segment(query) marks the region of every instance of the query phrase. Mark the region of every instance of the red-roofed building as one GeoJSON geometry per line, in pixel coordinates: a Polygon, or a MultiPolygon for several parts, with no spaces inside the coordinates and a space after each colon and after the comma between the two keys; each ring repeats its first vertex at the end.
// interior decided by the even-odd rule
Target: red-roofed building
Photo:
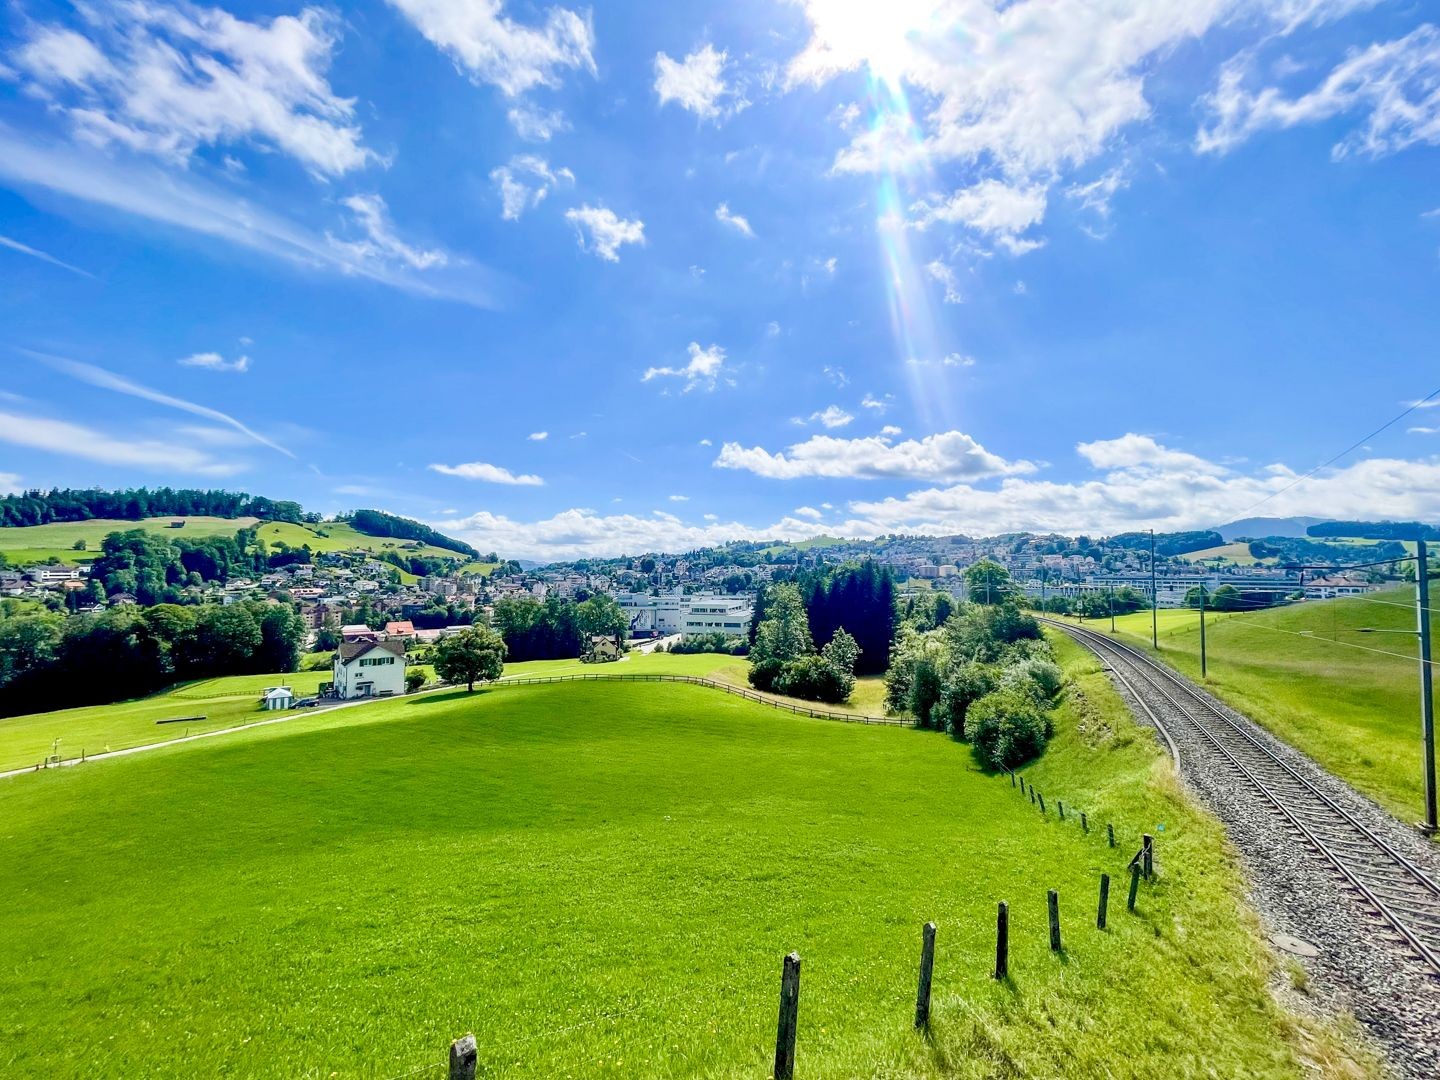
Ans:
{"type": "Polygon", "coordinates": [[[395,621],[387,622],[384,628],[386,638],[407,640],[415,637],[416,632],[412,622],[408,621],[395,621]]]}

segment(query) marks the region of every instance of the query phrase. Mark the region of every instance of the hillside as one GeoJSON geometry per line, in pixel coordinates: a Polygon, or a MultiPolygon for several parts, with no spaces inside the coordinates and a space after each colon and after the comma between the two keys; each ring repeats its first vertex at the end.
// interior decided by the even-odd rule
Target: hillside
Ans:
{"type": "Polygon", "coordinates": [[[1305,1058],[1337,1053],[1329,1033],[1282,1012],[1265,989],[1273,971],[1219,828],[1157,776],[1154,743],[1138,734],[1095,668],[1037,775],[1049,791],[1115,825],[1122,846],[1037,813],[1005,780],[978,772],[966,747],[932,733],[805,720],[689,685],[575,683],[391,700],[114,761],[18,777],[0,786],[0,814],[25,839],[0,877],[0,963],[13,990],[6,1064],[20,1075],[191,1073],[197,1045],[234,1076],[415,1075],[440,1061],[451,1037],[475,1032],[484,1076],[767,1076],[781,955],[794,948],[805,958],[799,1048],[805,1076],[949,1076],[1016,1075],[1305,1075],[1305,1058]],[[1162,879],[1143,888],[1135,916],[1113,897],[1110,930],[1092,928],[1098,871],[1119,879],[1144,827],[1163,820],[1162,879]],[[916,1037],[910,1023],[920,925],[939,923],[932,1042],[916,1037]],[[995,900],[1011,903],[1011,980],[991,979],[995,900]],[[1044,932],[1046,888],[1062,895],[1066,952],[1050,954],[1044,932]]]}

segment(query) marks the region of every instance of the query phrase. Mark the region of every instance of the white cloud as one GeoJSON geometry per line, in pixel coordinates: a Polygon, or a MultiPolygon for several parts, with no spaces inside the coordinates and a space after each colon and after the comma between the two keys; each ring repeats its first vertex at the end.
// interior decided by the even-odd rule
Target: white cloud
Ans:
{"type": "Polygon", "coordinates": [[[780,324],[776,321],[771,320],[766,326],[765,332],[767,337],[778,337],[782,331],[780,324]]]}
{"type": "Polygon", "coordinates": [[[194,353],[177,361],[181,366],[197,367],[221,372],[244,373],[248,371],[250,366],[250,358],[246,355],[242,355],[231,361],[224,358],[221,354],[214,352],[194,353]]]}
{"type": "Polygon", "coordinates": [[[61,260],[45,252],[27,245],[8,236],[0,235],[0,247],[4,247],[29,256],[84,277],[93,279],[95,275],[61,260]]]}
{"type": "Polygon", "coordinates": [[[727,86],[724,75],[729,55],[724,51],[717,51],[708,43],[686,55],[683,61],[676,61],[663,52],[657,53],[654,62],[655,77],[654,88],[661,106],[673,101],[703,119],[714,120],[745,108],[748,104],[731,86],[727,86]],[[729,98],[729,104],[722,106],[722,100],[729,98]]]}
{"type": "Polygon", "coordinates": [[[690,496],[679,494],[673,494],[668,497],[668,501],[681,503],[690,501],[690,496]]]}
{"type": "Polygon", "coordinates": [[[538,431],[530,434],[527,437],[529,441],[543,441],[547,439],[549,435],[548,431],[538,431]]]}
{"type": "Polygon", "coordinates": [[[803,506],[795,509],[793,513],[796,517],[800,517],[815,520],[817,520],[823,517],[822,512],[814,507],[807,506],[803,506]]]}
{"type": "Polygon", "coordinates": [[[976,364],[975,357],[957,352],[952,352],[935,359],[929,358],[913,357],[907,358],[907,363],[916,367],[937,366],[949,368],[971,367],[976,364]]]}
{"type": "Polygon", "coordinates": [[[832,429],[846,426],[854,420],[854,416],[838,406],[833,404],[822,410],[811,414],[810,420],[819,422],[828,429],[832,429]]]}
{"type": "Polygon", "coordinates": [[[1085,184],[1074,184],[1065,189],[1066,197],[1075,202],[1083,209],[1090,211],[1104,223],[1108,222],[1111,212],[1111,200],[1117,192],[1129,186],[1129,177],[1124,168],[1115,168],[1107,172],[1092,182],[1085,184]]]}
{"type": "Polygon", "coordinates": [[[523,139],[533,142],[548,142],[555,134],[570,130],[570,125],[560,110],[545,111],[523,102],[508,110],[507,118],[518,135],[523,139]]]}
{"type": "Polygon", "coordinates": [[[861,404],[863,408],[872,410],[882,414],[893,404],[893,395],[887,394],[882,398],[877,398],[872,394],[867,393],[862,400],[861,404]]]}
{"type": "Polygon", "coordinates": [[[849,378],[844,369],[838,366],[826,365],[822,368],[823,375],[838,387],[845,387],[849,382],[849,378]]]}
{"type": "Polygon", "coordinates": [[[715,213],[716,220],[748,238],[754,238],[755,234],[747,218],[731,212],[727,202],[721,202],[717,207],[715,213]]]}
{"type": "Polygon", "coordinates": [[[686,379],[684,391],[688,392],[698,387],[707,390],[714,390],[726,358],[724,347],[714,344],[702,349],[696,341],[688,345],[689,362],[682,367],[650,367],[643,373],[642,381],[647,382],[656,378],[673,377],[686,379]]]}
{"type": "Polygon", "coordinates": [[[936,259],[927,264],[925,268],[929,276],[945,286],[944,301],[948,304],[963,304],[964,298],[959,289],[957,276],[952,268],[940,260],[936,259]]]}
{"type": "Polygon", "coordinates": [[[563,70],[574,69],[596,72],[593,56],[594,34],[588,17],[564,8],[550,8],[543,27],[531,27],[516,22],[503,14],[504,0],[389,0],[430,42],[448,55],[477,82],[493,85],[512,98],[536,87],[558,87],[563,70]]]}
{"type": "Polygon", "coordinates": [[[618,249],[626,243],[644,244],[644,223],[638,219],[630,220],[620,218],[608,208],[586,205],[581,208],[566,210],[565,218],[575,225],[582,250],[590,251],[606,261],[617,262],[619,258],[618,249]]]}
{"type": "Polygon", "coordinates": [[[41,360],[56,370],[91,385],[162,405],[223,424],[246,436],[254,442],[293,458],[295,454],[274,441],[260,434],[233,417],[218,410],[155,390],[91,364],[26,351],[31,355],[41,360]]]}
{"type": "Polygon", "coordinates": [[[992,240],[1012,254],[1022,254],[1040,246],[1042,242],[1022,237],[1023,233],[1043,219],[1047,203],[1046,187],[1042,184],[1018,186],[987,179],[967,188],[957,190],[944,200],[933,199],[913,205],[917,226],[924,228],[937,222],[962,225],[992,240]]]}
{"type": "Polygon", "coordinates": [[[1413,426],[1406,429],[1407,433],[1416,434],[1429,435],[1440,434],[1440,427],[1430,426],[1413,426]]]}
{"type": "Polygon", "coordinates": [[[116,160],[96,151],[52,143],[31,135],[22,135],[0,122],[0,175],[21,189],[39,188],[163,225],[176,227],[305,267],[356,276],[421,295],[448,298],[483,307],[492,306],[492,300],[479,281],[483,271],[437,278],[433,269],[423,277],[367,242],[346,243],[315,233],[259,204],[254,204],[200,178],[116,160]]]}
{"type": "Polygon", "coordinates": [[[78,138],[99,145],[115,145],[185,163],[202,146],[252,144],[283,151],[317,174],[334,177],[364,166],[376,156],[362,145],[352,100],[336,96],[325,77],[336,42],[336,17],[309,6],[298,14],[248,22],[217,8],[114,2],[87,10],[86,28],[94,39],[54,25],[37,25],[27,42],[11,55],[32,90],[68,118],[78,138]]]}
{"type": "Polygon", "coordinates": [[[971,437],[957,430],[896,443],[879,436],[845,439],[819,435],[774,454],[760,447],[746,449],[737,443],[725,443],[715,461],[714,467],[744,470],[772,479],[815,477],[870,479],[903,479],[972,478],[1031,472],[1036,466],[1026,461],[1010,462],[986,450],[971,437]]]}
{"type": "Polygon", "coordinates": [[[1153,437],[1130,433],[1118,438],[1077,444],[1076,451],[1096,468],[1110,469],[1204,472],[1217,476],[1227,470],[1193,454],[1168,448],[1157,442],[1153,437]]]}
{"type": "Polygon", "coordinates": [[[529,474],[516,474],[505,468],[482,462],[472,462],[455,465],[431,464],[428,468],[435,472],[464,479],[504,485],[540,486],[545,483],[540,476],[529,474]]]}
{"type": "Polygon", "coordinates": [[[192,445],[136,438],[132,430],[116,435],[77,423],[35,416],[0,412],[0,441],[37,450],[84,459],[119,468],[138,468],[162,472],[175,472],[217,477],[233,475],[244,467],[241,463],[221,461],[192,445]]]}
{"type": "Polygon", "coordinates": [[[893,437],[902,434],[902,429],[894,425],[885,425],[880,430],[880,435],[887,437],[893,437]]]}
{"type": "Polygon", "coordinates": [[[1440,145],[1440,28],[1426,23],[1402,38],[1354,50],[1311,91],[1291,97],[1274,85],[1254,91],[1245,88],[1253,63],[1251,54],[1243,54],[1223,67],[1216,89],[1203,100],[1212,122],[1197,133],[1196,148],[1203,152],[1226,152],[1261,131],[1316,123],[1352,113],[1363,114],[1364,123],[1334,146],[1331,154],[1338,159],[1356,153],[1377,157],[1419,144],[1440,145]]]}
{"type": "Polygon", "coordinates": [[[708,438],[704,438],[699,441],[698,445],[708,447],[713,445],[712,440],[708,438]]]}
{"type": "Polygon", "coordinates": [[[528,154],[514,156],[508,164],[496,167],[489,174],[502,198],[502,217],[507,220],[517,220],[528,209],[538,206],[553,188],[562,183],[573,185],[575,178],[568,168],[551,169],[547,161],[537,156],[528,154]]]}
{"type": "Polygon", "coordinates": [[[8,473],[0,473],[0,494],[7,494],[19,492],[21,489],[21,478],[18,474],[8,473]]]}
{"type": "Polygon", "coordinates": [[[439,250],[426,250],[409,245],[396,234],[390,221],[385,201],[377,194],[357,195],[345,197],[341,203],[352,212],[367,237],[362,240],[348,241],[332,238],[332,243],[360,260],[385,262],[394,261],[416,270],[424,270],[434,267],[443,267],[449,261],[446,253],[439,250]]]}

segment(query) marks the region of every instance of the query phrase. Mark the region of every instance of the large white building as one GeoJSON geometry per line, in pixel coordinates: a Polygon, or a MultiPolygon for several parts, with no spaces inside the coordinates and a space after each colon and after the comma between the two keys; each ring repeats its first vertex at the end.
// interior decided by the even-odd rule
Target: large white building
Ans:
{"type": "Polygon", "coordinates": [[[683,594],[678,592],[660,596],[637,593],[621,593],[616,599],[629,617],[632,636],[643,636],[677,634],[692,636],[719,632],[731,636],[745,636],[748,632],[753,613],[750,597],[707,593],[683,594]]]}
{"type": "Polygon", "coordinates": [[[334,694],[343,699],[398,695],[405,693],[405,645],[397,640],[346,642],[336,652],[333,663],[334,694]]]}

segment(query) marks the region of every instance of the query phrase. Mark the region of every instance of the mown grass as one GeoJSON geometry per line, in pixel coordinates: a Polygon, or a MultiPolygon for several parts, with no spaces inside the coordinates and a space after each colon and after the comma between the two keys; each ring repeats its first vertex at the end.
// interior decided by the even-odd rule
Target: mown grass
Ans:
{"type": "Polygon", "coordinates": [[[1092,712],[1070,705],[1036,781],[1114,818],[1128,844],[1119,850],[1038,814],[1004,780],[980,772],[967,747],[930,733],[805,720],[694,686],[576,683],[400,699],[113,762],[22,777],[0,788],[7,871],[0,879],[1,1070],[13,1075],[189,1076],[321,1076],[389,1077],[440,1060],[451,1037],[476,1032],[483,1076],[767,1076],[782,954],[797,948],[804,958],[798,1063],[804,1076],[1301,1076],[1300,1030],[1267,996],[1268,963],[1216,825],[1185,806],[1156,769],[1156,753],[1095,693],[1112,735],[1100,738],[1092,712]],[[1151,821],[1165,821],[1159,884],[1144,890],[1136,917],[1115,910],[1107,933],[1092,928],[1097,873],[1120,877],[1129,846],[1151,821]],[[932,1040],[911,1031],[918,930],[927,918],[940,924],[932,1040]],[[1012,980],[991,980],[994,903],[1011,902],[1012,980]],[[1060,889],[1067,951],[1051,955],[1044,931],[1045,889],[1060,889]]]}
{"type": "Polygon", "coordinates": [[[228,536],[257,522],[253,517],[232,519],[207,516],[167,516],[140,520],[96,519],[80,522],[0,528],[0,552],[14,565],[45,561],[52,556],[66,564],[92,561],[100,556],[103,538],[112,532],[142,529],[171,538],[186,536],[191,537],[228,536]],[[170,522],[178,520],[186,522],[184,529],[170,529],[170,522]],[[86,541],[87,550],[73,551],[73,545],[80,540],[86,541]]]}
{"type": "MultiPolygon", "coordinates": [[[[332,675],[327,667],[308,671],[222,677],[186,683],[150,697],[107,705],[82,707],[0,719],[0,771],[32,766],[49,756],[57,738],[61,758],[70,758],[168,741],[183,736],[276,717],[259,709],[258,697],[267,687],[290,685],[298,696],[313,695],[332,675]],[[185,723],[160,724],[156,721],[184,717],[185,723]]],[[[631,654],[619,663],[596,665],[574,660],[532,661],[505,665],[506,679],[540,676],[654,674],[695,675],[746,688],[747,661],[723,654],[631,654]]],[[[878,716],[884,713],[883,679],[858,679],[855,694],[847,705],[815,707],[878,716]]],[[[812,703],[771,694],[774,700],[811,708],[812,703]]],[[[421,663],[417,668],[433,680],[433,666],[421,663]]]]}
{"type": "MultiPolygon", "coordinates": [[[[1415,656],[1413,588],[1372,593],[1368,598],[1342,598],[1262,611],[1220,615],[1207,613],[1207,688],[1409,823],[1423,816],[1418,665],[1415,656]],[[1390,631],[1386,633],[1358,633],[1361,626],[1390,631]]],[[[1198,611],[1160,611],[1160,658],[1192,678],[1200,678],[1198,611]]],[[[1151,641],[1150,613],[1142,612],[1116,619],[1119,632],[1133,644],[1149,650],[1151,641]]],[[[1093,629],[1108,630],[1108,620],[1090,621],[1093,629]]]]}

